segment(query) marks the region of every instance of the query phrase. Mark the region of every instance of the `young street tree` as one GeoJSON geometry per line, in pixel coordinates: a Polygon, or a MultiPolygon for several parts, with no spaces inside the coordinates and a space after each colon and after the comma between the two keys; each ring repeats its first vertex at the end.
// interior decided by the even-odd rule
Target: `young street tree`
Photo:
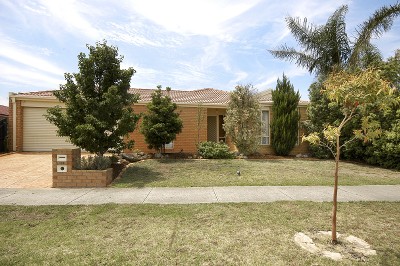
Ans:
{"type": "Polygon", "coordinates": [[[298,103],[300,99],[300,95],[299,92],[295,92],[293,86],[284,74],[283,75],[282,82],[279,78],[277,81],[276,89],[272,91],[272,100],[273,102],[272,111],[274,118],[271,124],[271,137],[272,139],[271,144],[277,155],[287,156],[295,145],[298,137],[298,125],[300,118],[298,111],[298,103]]]}
{"type": "Polygon", "coordinates": [[[123,137],[134,130],[139,116],[133,113],[132,106],[138,100],[138,96],[128,93],[131,78],[135,72],[134,68],[121,69],[120,64],[123,60],[123,56],[118,56],[118,47],[110,46],[105,42],[96,42],[96,46],[87,45],[89,56],[81,52],[78,56],[79,73],[65,73],[66,84],[60,86],[60,90],[54,92],[55,97],[67,107],[64,111],[60,106],[49,108],[45,118],[58,127],[57,135],[68,137],[71,143],[92,153],[101,156],[110,149],[120,152],[124,149],[132,147],[133,141],[124,141],[123,137]]]}
{"type": "Polygon", "coordinates": [[[395,89],[391,87],[390,83],[381,78],[381,71],[372,69],[368,69],[355,74],[344,71],[335,72],[329,75],[327,80],[324,82],[325,88],[323,92],[329,99],[338,103],[341,108],[343,118],[339,124],[328,124],[323,132],[323,138],[321,138],[319,133],[315,132],[303,137],[303,141],[307,141],[315,145],[319,145],[329,149],[335,158],[334,190],[333,197],[332,222],[332,241],[335,245],[337,242],[336,223],[337,205],[338,175],[340,157],[341,149],[347,145],[353,140],[358,138],[367,141],[373,140],[379,137],[381,133],[378,122],[371,122],[368,118],[368,108],[371,104],[383,110],[400,102],[398,97],[394,96],[395,89]],[[355,130],[353,138],[341,144],[340,139],[343,127],[355,117],[356,113],[363,115],[361,129],[355,130]]]}
{"type": "MultiPolygon", "coordinates": [[[[163,95],[160,84],[154,92],[153,91],[151,102],[147,104],[148,112],[144,115],[141,127],[141,132],[144,136],[149,148],[154,149],[161,152],[165,152],[165,145],[176,139],[176,135],[182,131],[183,125],[182,121],[179,117],[179,113],[176,113],[177,105],[171,101],[171,98],[167,95],[163,95]]],[[[170,89],[168,86],[166,89],[169,94],[170,89]]]]}
{"type": "Polygon", "coordinates": [[[235,145],[240,153],[247,155],[256,151],[260,143],[261,133],[261,119],[260,117],[261,111],[257,95],[252,85],[249,84],[244,86],[240,85],[236,86],[234,91],[230,94],[230,100],[227,109],[223,127],[227,134],[235,145]]]}

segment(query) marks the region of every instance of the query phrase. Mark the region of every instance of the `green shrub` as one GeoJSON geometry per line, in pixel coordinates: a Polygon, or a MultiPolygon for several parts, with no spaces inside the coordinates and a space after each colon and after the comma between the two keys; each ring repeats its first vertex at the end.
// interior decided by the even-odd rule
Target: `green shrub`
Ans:
{"type": "Polygon", "coordinates": [[[393,125],[391,131],[385,131],[380,139],[376,140],[371,146],[367,148],[366,153],[367,157],[366,161],[370,164],[379,165],[384,167],[393,169],[400,170],[400,120],[398,120],[396,124],[393,125]]]}
{"type": "Polygon", "coordinates": [[[234,154],[229,150],[229,146],[226,144],[222,142],[216,142],[206,141],[208,142],[203,142],[199,143],[198,148],[198,152],[201,157],[208,159],[232,159],[234,158],[234,154]]]}
{"type": "Polygon", "coordinates": [[[83,157],[81,158],[80,165],[78,168],[78,169],[83,170],[104,170],[111,167],[111,159],[108,157],[101,156],[103,157],[97,156],[88,156],[87,158],[83,157]]]}

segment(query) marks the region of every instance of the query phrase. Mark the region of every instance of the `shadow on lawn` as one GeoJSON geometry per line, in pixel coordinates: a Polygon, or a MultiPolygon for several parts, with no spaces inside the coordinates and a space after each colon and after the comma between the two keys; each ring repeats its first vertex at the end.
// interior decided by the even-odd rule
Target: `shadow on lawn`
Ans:
{"type": "Polygon", "coordinates": [[[136,187],[141,188],[147,186],[145,185],[153,182],[167,179],[163,177],[163,173],[156,171],[153,170],[143,166],[138,165],[134,165],[136,166],[128,167],[126,170],[121,179],[115,180],[114,185],[121,185],[125,187],[136,187]]]}

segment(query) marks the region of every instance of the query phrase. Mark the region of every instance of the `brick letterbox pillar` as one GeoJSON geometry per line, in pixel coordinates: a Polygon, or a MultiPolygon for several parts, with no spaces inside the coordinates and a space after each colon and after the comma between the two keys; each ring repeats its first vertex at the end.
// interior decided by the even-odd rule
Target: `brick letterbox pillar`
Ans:
{"type": "Polygon", "coordinates": [[[77,148],[78,149],[53,149],[52,156],[52,167],[53,179],[52,187],[57,188],[72,188],[95,187],[105,187],[111,183],[113,179],[113,169],[109,168],[104,170],[78,170],[81,158],[81,149],[77,148]]]}
{"type": "Polygon", "coordinates": [[[81,156],[81,149],[77,148],[73,149],[52,149],[52,169],[53,183],[53,187],[65,187],[65,185],[61,185],[61,183],[65,183],[69,179],[63,178],[71,175],[73,169],[76,169],[79,163],[81,156]]]}

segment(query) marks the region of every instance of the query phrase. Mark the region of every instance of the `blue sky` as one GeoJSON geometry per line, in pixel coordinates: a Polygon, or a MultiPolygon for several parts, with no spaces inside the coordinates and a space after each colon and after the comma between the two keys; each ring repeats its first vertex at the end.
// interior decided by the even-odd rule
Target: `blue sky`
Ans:
{"type": "MultiPolygon", "coordinates": [[[[309,21],[315,24],[323,24],[336,9],[344,3],[350,7],[346,19],[348,36],[354,36],[356,27],[370,16],[375,10],[384,5],[397,3],[396,1],[358,0],[354,1],[342,0],[293,0],[278,1],[274,0],[167,0],[130,0],[109,1],[93,0],[82,1],[64,0],[0,0],[0,104],[8,105],[8,93],[58,89],[60,84],[64,83],[64,72],[78,72],[77,55],[81,52],[87,53],[86,43],[93,45],[98,41],[105,39],[111,44],[118,47],[120,54],[124,56],[122,68],[133,67],[137,72],[131,80],[131,87],[142,88],[154,88],[159,84],[181,90],[213,88],[231,91],[238,84],[252,83],[259,91],[275,87],[277,78],[281,77],[284,71],[304,100],[308,99],[308,88],[314,77],[294,64],[273,58],[266,50],[275,48],[284,43],[296,47],[296,44],[287,28],[284,20],[286,16],[307,17],[309,21]]],[[[374,42],[379,48],[385,58],[393,55],[395,50],[400,48],[400,18],[396,18],[391,30],[374,42]]]]}

